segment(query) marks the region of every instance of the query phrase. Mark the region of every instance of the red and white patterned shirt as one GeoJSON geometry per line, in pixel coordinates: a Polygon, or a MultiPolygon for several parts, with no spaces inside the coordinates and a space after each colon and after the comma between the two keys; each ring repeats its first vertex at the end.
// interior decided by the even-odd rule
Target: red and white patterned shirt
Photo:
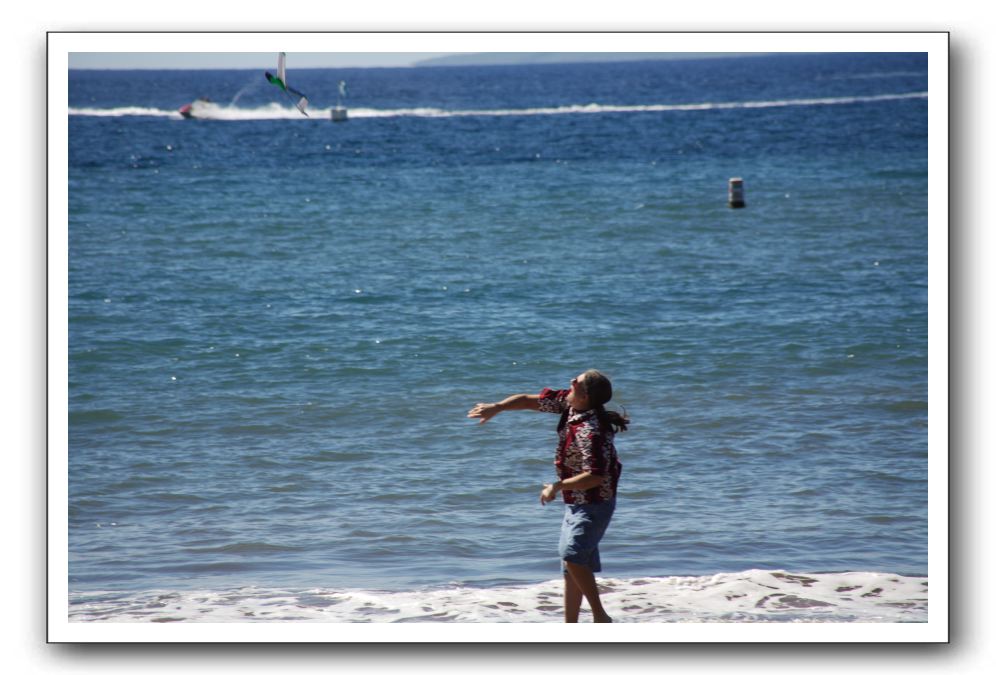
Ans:
{"type": "Polygon", "coordinates": [[[622,466],[618,460],[614,442],[614,430],[610,425],[603,426],[594,410],[577,411],[570,407],[566,400],[569,390],[553,390],[545,387],[539,395],[539,411],[560,414],[567,413],[566,421],[558,430],[559,439],[555,462],[558,478],[562,481],[585,472],[608,477],[600,486],[584,491],[564,489],[562,493],[566,504],[584,504],[606,502],[615,497],[622,466]]]}

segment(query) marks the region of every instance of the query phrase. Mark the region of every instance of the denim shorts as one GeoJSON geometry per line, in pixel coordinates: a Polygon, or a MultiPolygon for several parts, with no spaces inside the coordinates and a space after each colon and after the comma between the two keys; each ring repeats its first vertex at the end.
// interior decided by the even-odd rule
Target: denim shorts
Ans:
{"type": "MultiPolygon", "coordinates": [[[[589,567],[592,572],[601,572],[601,566],[598,545],[611,520],[615,506],[615,500],[591,504],[565,504],[565,512],[560,535],[559,552],[561,560],[589,567]]],[[[567,566],[562,564],[565,574],[567,566]]]]}

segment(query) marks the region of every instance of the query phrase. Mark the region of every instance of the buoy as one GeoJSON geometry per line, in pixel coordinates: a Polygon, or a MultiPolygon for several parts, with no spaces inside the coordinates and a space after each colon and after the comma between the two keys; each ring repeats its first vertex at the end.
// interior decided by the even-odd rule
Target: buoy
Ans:
{"type": "Polygon", "coordinates": [[[741,208],[745,207],[743,180],[744,179],[737,177],[729,179],[729,206],[732,208],[741,208]]]}
{"type": "Polygon", "coordinates": [[[335,107],[331,109],[330,117],[333,122],[342,122],[347,121],[348,117],[347,109],[341,104],[346,95],[346,85],[345,81],[340,81],[338,84],[338,95],[335,107]]]}

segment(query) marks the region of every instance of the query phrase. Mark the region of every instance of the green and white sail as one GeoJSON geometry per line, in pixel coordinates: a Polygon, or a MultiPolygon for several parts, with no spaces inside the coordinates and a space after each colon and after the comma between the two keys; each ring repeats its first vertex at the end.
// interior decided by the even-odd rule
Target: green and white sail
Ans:
{"type": "Polygon", "coordinates": [[[265,74],[267,81],[283,90],[292,100],[296,97],[295,105],[300,112],[306,116],[308,116],[305,110],[308,104],[308,99],[304,94],[288,86],[286,75],[286,53],[281,52],[278,56],[277,76],[267,71],[265,74]]]}

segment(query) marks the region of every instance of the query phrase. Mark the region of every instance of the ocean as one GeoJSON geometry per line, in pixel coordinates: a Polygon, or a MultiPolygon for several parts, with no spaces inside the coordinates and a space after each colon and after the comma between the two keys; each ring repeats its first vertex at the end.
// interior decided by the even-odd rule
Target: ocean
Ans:
{"type": "Polygon", "coordinates": [[[465,416],[474,403],[559,387],[589,367],[607,373],[632,426],[616,440],[623,469],[617,510],[602,546],[604,602],[617,621],[927,621],[927,551],[927,55],[848,53],[580,64],[295,70],[288,55],[289,81],[310,98],[307,118],[257,71],[69,71],[68,616],[80,622],[188,621],[560,621],[559,504],[540,506],[539,489],[553,478],[556,416],[508,412],[482,426],[465,416]],[[331,122],[340,80],[347,83],[348,122],[331,122]],[[746,208],[728,206],[728,180],[743,178],[746,208]],[[191,120],[177,110],[201,96],[191,120]]]}

